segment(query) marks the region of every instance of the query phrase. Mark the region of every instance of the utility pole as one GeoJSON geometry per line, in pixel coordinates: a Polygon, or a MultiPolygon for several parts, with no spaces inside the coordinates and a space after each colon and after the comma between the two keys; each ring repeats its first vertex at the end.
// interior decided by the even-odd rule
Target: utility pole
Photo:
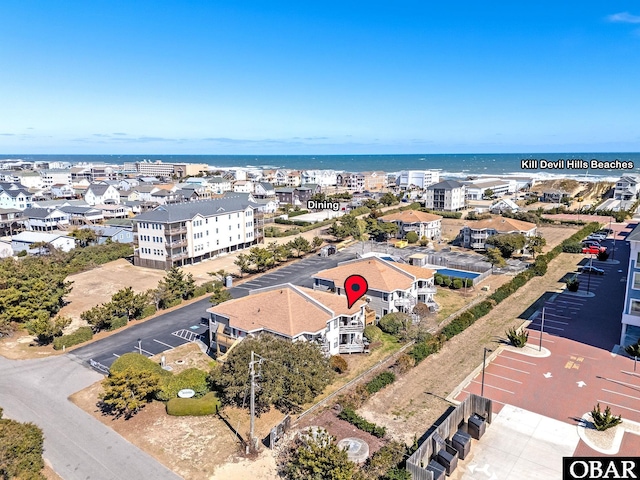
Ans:
{"type": "Polygon", "coordinates": [[[541,325],[540,334],[539,351],[543,350],[542,349],[542,337],[544,326],[545,312],[545,308],[544,306],[542,310],[542,314],[541,325]]]}
{"type": "Polygon", "coordinates": [[[250,436],[249,440],[250,444],[249,448],[252,452],[257,450],[257,439],[254,438],[255,416],[255,391],[257,386],[256,379],[261,377],[260,373],[256,373],[255,365],[258,364],[259,367],[262,364],[263,358],[251,351],[251,360],[249,365],[250,371],[250,411],[250,436]],[[258,360],[255,360],[257,356],[258,360]]]}

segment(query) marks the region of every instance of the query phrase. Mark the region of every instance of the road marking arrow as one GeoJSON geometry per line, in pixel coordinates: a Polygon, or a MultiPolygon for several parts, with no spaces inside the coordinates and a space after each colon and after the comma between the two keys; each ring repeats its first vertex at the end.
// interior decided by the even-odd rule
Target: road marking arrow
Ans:
{"type": "Polygon", "coordinates": [[[548,372],[542,375],[546,378],[551,378],[552,376],[551,372],[548,372]]]}
{"type": "Polygon", "coordinates": [[[583,388],[581,387],[586,386],[586,383],[584,381],[580,381],[576,382],[579,388],[583,388]]]}

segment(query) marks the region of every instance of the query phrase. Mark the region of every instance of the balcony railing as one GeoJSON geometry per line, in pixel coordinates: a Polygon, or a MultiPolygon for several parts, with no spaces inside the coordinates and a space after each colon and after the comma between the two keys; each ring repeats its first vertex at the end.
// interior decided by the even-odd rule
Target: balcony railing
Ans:
{"type": "Polygon", "coordinates": [[[405,307],[410,305],[411,303],[410,299],[406,298],[402,298],[394,300],[394,305],[397,306],[401,306],[405,307]]]}
{"type": "Polygon", "coordinates": [[[417,232],[420,230],[420,226],[414,225],[406,225],[406,224],[402,226],[402,230],[406,232],[413,231],[413,232],[417,232]]]}
{"type": "Polygon", "coordinates": [[[475,233],[477,234],[472,234],[471,237],[473,239],[486,239],[488,236],[488,234],[484,233],[475,233]]]}
{"type": "Polygon", "coordinates": [[[434,287],[418,287],[417,289],[417,293],[420,294],[433,294],[437,293],[437,289],[434,287]]]}
{"type": "Polygon", "coordinates": [[[173,253],[167,254],[167,259],[172,260],[178,260],[189,257],[188,256],[188,252],[176,252],[178,253],[173,253]]]}
{"type": "Polygon", "coordinates": [[[342,333],[358,333],[363,331],[364,329],[364,324],[359,322],[355,323],[343,324],[340,324],[339,328],[339,332],[342,333]]]}
{"type": "Polygon", "coordinates": [[[353,344],[343,344],[339,345],[339,352],[340,354],[345,353],[360,353],[364,352],[365,348],[364,344],[351,343],[353,344]]]}
{"type": "Polygon", "coordinates": [[[177,235],[180,234],[187,233],[187,227],[185,226],[182,226],[178,227],[174,227],[167,229],[165,229],[165,236],[177,235]]]}
{"type": "Polygon", "coordinates": [[[173,240],[169,242],[166,243],[167,246],[172,248],[177,247],[187,246],[188,242],[186,238],[185,239],[173,240]]]}

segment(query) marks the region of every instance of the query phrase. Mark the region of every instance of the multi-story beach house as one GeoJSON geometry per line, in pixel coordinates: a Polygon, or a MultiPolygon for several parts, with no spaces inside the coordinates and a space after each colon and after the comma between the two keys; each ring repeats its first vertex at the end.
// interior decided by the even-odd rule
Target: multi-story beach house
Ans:
{"type": "Polygon", "coordinates": [[[251,291],[250,295],[222,303],[208,309],[210,345],[219,354],[223,354],[236,343],[248,337],[266,333],[294,342],[299,341],[315,342],[319,344],[326,355],[365,352],[366,346],[363,334],[365,326],[374,322],[376,316],[368,310],[364,301],[358,301],[349,309],[345,300],[333,294],[286,284],[251,291]]]}
{"type": "Polygon", "coordinates": [[[531,237],[536,235],[536,225],[528,222],[502,217],[492,217],[494,218],[470,222],[461,229],[460,234],[462,241],[462,245],[467,248],[471,248],[475,250],[484,250],[486,247],[485,243],[487,239],[493,235],[501,234],[516,233],[521,234],[527,237],[531,237]]]}
{"type": "Polygon", "coordinates": [[[507,180],[495,179],[479,179],[474,181],[464,182],[466,186],[466,191],[465,191],[467,200],[481,200],[488,196],[487,193],[491,193],[490,197],[499,197],[504,195],[511,191],[515,191],[515,181],[511,182],[507,180]]]}
{"type": "Polygon", "coordinates": [[[305,170],[301,172],[301,180],[302,184],[317,184],[324,188],[324,187],[335,186],[337,183],[337,174],[335,170],[305,170]]]}
{"type": "Polygon", "coordinates": [[[113,186],[102,182],[100,183],[93,183],[89,185],[84,196],[85,202],[89,205],[93,206],[99,204],[120,204],[120,192],[113,186]]]}
{"type": "Polygon", "coordinates": [[[0,183],[0,208],[7,209],[11,209],[24,210],[32,206],[33,196],[24,185],[16,183],[0,183]]]}
{"type": "Polygon", "coordinates": [[[626,278],[625,296],[621,321],[622,325],[620,345],[625,346],[636,343],[640,338],[640,226],[636,226],[632,232],[625,239],[629,242],[630,248],[628,271],[626,278]]]}
{"type": "Polygon", "coordinates": [[[417,303],[424,303],[428,306],[435,306],[434,296],[436,292],[434,285],[434,271],[426,268],[419,267],[382,260],[377,257],[367,257],[341,263],[338,267],[321,271],[313,276],[315,290],[330,291],[340,296],[345,296],[344,284],[347,278],[355,273],[361,275],[368,281],[368,290],[365,298],[370,308],[374,310],[378,319],[387,314],[394,312],[413,313],[413,309],[417,303]]]}
{"type": "Polygon", "coordinates": [[[613,198],[616,200],[632,201],[638,199],[640,191],[640,178],[635,175],[623,175],[616,183],[614,189],[614,194],[613,198]]]}
{"type": "Polygon", "coordinates": [[[440,216],[424,212],[412,210],[406,210],[404,211],[382,216],[377,219],[381,222],[390,222],[395,223],[398,227],[397,238],[404,238],[410,232],[415,232],[420,239],[425,238],[431,240],[438,240],[441,236],[441,223],[442,217],[440,216]]]}
{"type": "Polygon", "coordinates": [[[439,182],[439,172],[435,170],[409,170],[407,171],[402,171],[396,178],[396,184],[399,188],[404,189],[416,188],[423,189],[439,182]]]}
{"type": "Polygon", "coordinates": [[[424,197],[425,201],[425,208],[438,211],[459,211],[466,207],[466,186],[460,182],[452,180],[445,180],[438,183],[431,185],[426,188],[424,197]]]}
{"type": "Polygon", "coordinates": [[[47,231],[63,229],[70,224],[70,219],[71,215],[57,208],[29,208],[24,210],[23,214],[25,229],[33,231],[47,231]]]}
{"type": "Polygon", "coordinates": [[[134,265],[162,269],[194,263],[228,252],[250,247],[262,238],[262,218],[256,211],[258,206],[249,194],[231,194],[221,198],[161,206],[143,213],[133,218],[135,244],[134,265]]]}
{"type": "Polygon", "coordinates": [[[49,188],[56,184],[67,185],[71,186],[72,182],[70,169],[50,169],[46,170],[41,170],[40,173],[44,186],[49,188]]]}

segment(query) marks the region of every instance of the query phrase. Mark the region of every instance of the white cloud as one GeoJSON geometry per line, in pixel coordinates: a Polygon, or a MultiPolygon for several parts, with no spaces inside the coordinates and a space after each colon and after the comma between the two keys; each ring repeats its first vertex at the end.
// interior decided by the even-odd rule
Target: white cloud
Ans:
{"type": "Polygon", "coordinates": [[[640,24],[640,16],[636,15],[633,15],[628,12],[622,12],[614,14],[607,16],[607,20],[611,22],[621,23],[625,23],[640,24]]]}

